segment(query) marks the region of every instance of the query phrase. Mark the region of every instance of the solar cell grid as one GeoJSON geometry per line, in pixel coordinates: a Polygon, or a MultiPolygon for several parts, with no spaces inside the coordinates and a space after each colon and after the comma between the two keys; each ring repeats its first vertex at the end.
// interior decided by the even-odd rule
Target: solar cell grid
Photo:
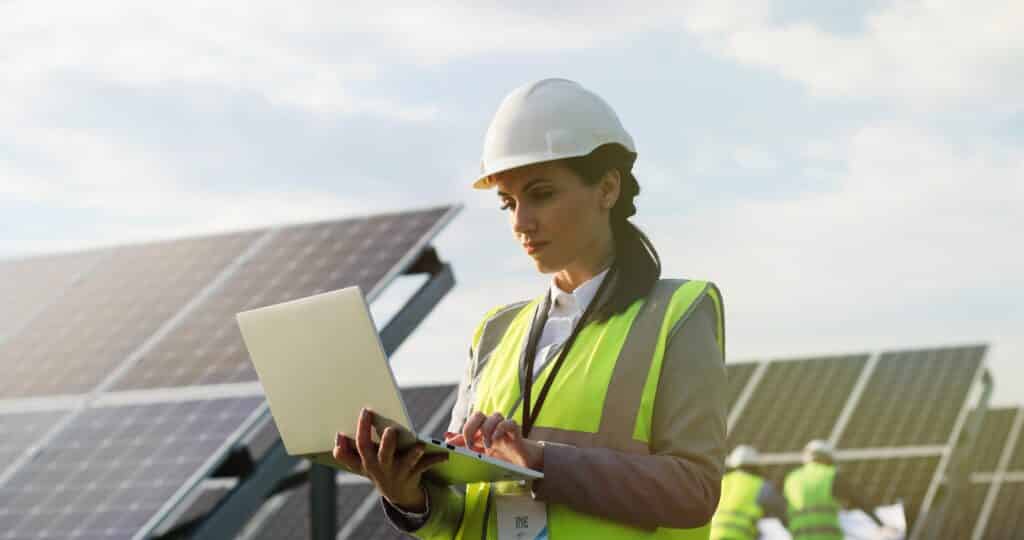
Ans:
{"type": "Polygon", "coordinates": [[[68,411],[42,411],[38,412],[31,412],[13,413],[0,415],[0,462],[5,467],[24,453],[26,449],[37,442],[43,435],[66,415],[68,411]]]}
{"type": "Polygon", "coordinates": [[[1003,451],[1007,437],[1016,414],[1017,410],[1012,408],[1004,408],[1002,409],[991,409],[985,412],[981,431],[978,436],[971,454],[970,472],[991,472],[995,471],[1003,451]]]}
{"type": "Polygon", "coordinates": [[[730,412],[750,379],[758,364],[756,363],[734,363],[726,365],[727,378],[728,384],[728,403],[730,412]]]}
{"type": "Polygon", "coordinates": [[[973,381],[984,352],[984,346],[973,346],[884,353],[870,378],[856,410],[850,419],[839,444],[840,448],[859,448],[946,444],[970,389],[969,381],[973,381]]]}
{"type": "Polygon", "coordinates": [[[973,483],[965,486],[959,495],[955,503],[946,509],[946,513],[942,522],[940,537],[944,539],[961,539],[970,538],[990,486],[988,483],[973,483]]]}
{"type": "Polygon", "coordinates": [[[1019,471],[1024,472],[1024,431],[1018,437],[1015,447],[1012,451],[1012,456],[1007,470],[1012,471],[1019,471]]]}
{"type": "Polygon", "coordinates": [[[0,398],[79,393],[90,391],[136,348],[140,345],[205,286],[253,240],[254,233],[239,233],[214,237],[196,238],[117,248],[93,266],[86,276],[47,307],[0,348],[0,367],[6,375],[0,382],[0,398]]]}
{"type": "Polygon", "coordinates": [[[262,402],[262,398],[235,398],[94,408],[86,410],[62,431],[55,440],[0,488],[0,532],[0,538],[128,538],[142,527],[229,437],[262,402]]]}
{"type": "Polygon", "coordinates": [[[0,260],[0,299],[4,299],[0,307],[0,341],[2,341],[27,323],[32,316],[39,312],[41,308],[53,301],[83,273],[107,253],[103,249],[85,252],[35,257],[10,260],[0,260]]]}
{"type": "Polygon", "coordinates": [[[368,294],[451,209],[446,207],[422,211],[295,226],[284,228],[265,246],[238,268],[233,277],[218,290],[190,317],[176,328],[119,381],[117,389],[132,389],[250,381],[256,378],[246,354],[235,320],[235,314],[244,310],[290,300],[357,284],[368,294]]]}
{"type": "Polygon", "coordinates": [[[1019,540],[1024,539],[1024,494],[1024,482],[1014,482],[1002,484],[985,531],[984,538],[994,540],[1019,540]]]}
{"type": "Polygon", "coordinates": [[[753,444],[762,452],[784,452],[799,451],[811,439],[828,438],[867,360],[867,355],[855,355],[772,362],[768,368],[730,435],[730,446],[741,444],[753,444]]]}

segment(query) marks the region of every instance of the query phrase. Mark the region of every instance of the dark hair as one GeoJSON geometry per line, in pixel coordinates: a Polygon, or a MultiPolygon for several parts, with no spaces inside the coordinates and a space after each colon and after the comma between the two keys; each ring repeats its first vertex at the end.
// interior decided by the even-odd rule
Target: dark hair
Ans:
{"type": "Polygon", "coordinates": [[[638,183],[631,171],[637,155],[618,144],[604,144],[585,156],[562,160],[568,168],[581,177],[587,186],[596,185],[609,170],[618,170],[621,178],[620,196],[611,210],[610,222],[615,248],[615,287],[608,302],[595,315],[596,320],[603,321],[616,314],[623,312],[638,299],[646,297],[661,275],[661,263],[659,255],[648,237],[628,219],[636,213],[634,198],[641,192],[638,183]]]}

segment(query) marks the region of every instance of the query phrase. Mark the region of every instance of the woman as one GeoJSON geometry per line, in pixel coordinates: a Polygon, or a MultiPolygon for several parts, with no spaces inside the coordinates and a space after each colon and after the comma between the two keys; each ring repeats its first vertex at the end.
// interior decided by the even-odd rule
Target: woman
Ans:
{"type": "Polygon", "coordinates": [[[527,486],[510,483],[468,485],[464,494],[422,480],[422,472],[444,457],[424,457],[420,447],[395,455],[395,434],[385,430],[378,446],[370,438],[370,413],[364,411],[354,441],[339,433],[333,456],[345,466],[369,477],[380,491],[387,516],[399,528],[421,538],[708,538],[708,525],[719,498],[725,448],[726,414],[722,303],[716,287],[706,281],[660,280],[660,260],[650,240],[629,221],[639,187],[631,171],[636,157],[634,143],[604,100],[570,80],[546,79],[516,89],[501,103],[485,138],[481,177],[473,185],[480,190],[495,186],[503,208],[509,212],[514,236],[542,273],[554,274],[550,291],[540,298],[493,309],[476,329],[447,440],[545,473],[544,479],[527,486]]]}

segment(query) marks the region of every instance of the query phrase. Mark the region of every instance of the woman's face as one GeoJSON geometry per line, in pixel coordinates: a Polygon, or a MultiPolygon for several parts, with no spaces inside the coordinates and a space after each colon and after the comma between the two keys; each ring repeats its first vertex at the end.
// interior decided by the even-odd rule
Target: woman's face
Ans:
{"type": "MultiPolygon", "coordinates": [[[[502,208],[508,211],[515,238],[543,273],[557,272],[577,264],[586,265],[609,250],[611,239],[609,210],[614,203],[607,181],[603,180],[592,186],[586,185],[581,177],[560,162],[547,162],[522,167],[496,174],[495,179],[502,208]]],[[[614,182],[614,197],[618,195],[617,177],[614,182]]]]}

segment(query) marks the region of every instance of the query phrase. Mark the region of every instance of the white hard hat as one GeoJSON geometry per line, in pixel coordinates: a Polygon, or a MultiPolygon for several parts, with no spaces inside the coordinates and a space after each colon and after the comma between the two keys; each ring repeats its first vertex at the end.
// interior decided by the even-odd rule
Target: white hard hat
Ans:
{"type": "Polygon", "coordinates": [[[747,445],[739,445],[729,455],[726,460],[726,466],[730,468],[735,468],[747,465],[758,465],[759,453],[754,447],[747,445]]]}
{"type": "Polygon", "coordinates": [[[473,187],[485,190],[493,185],[490,175],[525,165],[587,155],[604,144],[616,143],[633,153],[637,152],[632,137],[627,133],[614,111],[602,98],[573,81],[562,79],[545,79],[518,87],[505,97],[494,116],[485,136],[480,174],[473,187]]]}
{"type": "Polygon", "coordinates": [[[803,456],[804,462],[811,462],[816,455],[830,460],[834,460],[835,450],[831,443],[820,439],[816,439],[808,442],[804,449],[803,456]]]}

